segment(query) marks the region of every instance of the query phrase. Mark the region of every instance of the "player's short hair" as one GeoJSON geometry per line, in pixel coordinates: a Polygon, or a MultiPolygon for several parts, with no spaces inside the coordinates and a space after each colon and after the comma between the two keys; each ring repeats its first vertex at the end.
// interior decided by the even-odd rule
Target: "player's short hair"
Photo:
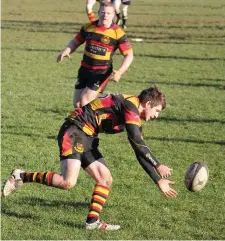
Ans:
{"type": "Polygon", "coordinates": [[[145,102],[150,101],[151,105],[151,107],[154,107],[158,105],[162,105],[162,109],[164,109],[166,106],[166,101],[165,96],[162,92],[157,86],[154,86],[147,89],[143,90],[142,90],[138,97],[141,103],[147,103],[145,102]]]}
{"type": "Polygon", "coordinates": [[[110,1],[104,0],[103,0],[101,4],[102,7],[108,7],[109,6],[114,8],[115,11],[115,4],[110,1]]]}

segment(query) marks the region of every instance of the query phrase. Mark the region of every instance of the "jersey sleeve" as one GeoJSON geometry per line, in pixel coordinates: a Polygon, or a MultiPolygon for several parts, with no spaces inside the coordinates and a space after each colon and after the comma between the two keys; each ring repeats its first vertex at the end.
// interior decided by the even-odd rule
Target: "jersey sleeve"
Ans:
{"type": "Polygon", "coordinates": [[[132,47],[129,41],[127,36],[124,32],[123,30],[119,29],[117,30],[118,38],[118,47],[121,53],[121,54],[125,55],[132,50],[132,47]]]}
{"type": "Polygon", "coordinates": [[[129,101],[126,101],[125,104],[124,117],[125,115],[125,125],[128,137],[128,139],[136,155],[137,159],[146,172],[150,175],[154,182],[156,182],[160,179],[161,179],[158,175],[155,169],[156,168],[160,165],[160,163],[152,154],[150,150],[146,144],[145,143],[142,136],[142,128],[141,121],[138,110],[137,106],[133,103],[129,101]]]}
{"type": "Polygon", "coordinates": [[[74,40],[75,40],[78,45],[79,43],[79,45],[84,43],[85,41],[85,32],[86,28],[91,24],[86,24],[84,25],[83,25],[79,32],[78,32],[74,38],[74,40]]]}

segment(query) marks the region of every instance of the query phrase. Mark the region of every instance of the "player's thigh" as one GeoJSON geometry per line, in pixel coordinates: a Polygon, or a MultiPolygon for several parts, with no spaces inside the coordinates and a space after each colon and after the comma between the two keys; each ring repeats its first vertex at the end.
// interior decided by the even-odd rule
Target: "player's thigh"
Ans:
{"type": "Polygon", "coordinates": [[[115,9],[117,13],[120,11],[121,0],[115,0],[114,5],[115,5],[115,9]]]}
{"type": "Polygon", "coordinates": [[[125,17],[127,17],[128,13],[128,6],[130,5],[123,5],[122,10],[124,18],[125,17]]]}
{"type": "Polygon", "coordinates": [[[74,185],[76,184],[78,177],[81,165],[81,161],[77,159],[63,159],[65,160],[61,160],[60,163],[61,175],[63,176],[64,180],[69,182],[73,184],[74,185]]]}
{"type": "Polygon", "coordinates": [[[87,104],[96,98],[99,92],[95,90],[89,89],[91,88],[86,87],[81,94],[80,102],[81,106],[83,106],[87,104]]]}
{"type": "Polygon", "coordinates": [[[85,89],[74,89],[73,104],[75,107],[79,107],[80,102],[82,93],[84,90],[85,89]]]}
{"type": "Polygon", "coordinates": [[[106,186],[111,187],[112,183],[112,177],[110,171],[106,165],[103,163],[105,162],[104,158],[100,158],[89,165],[85,170],[95,181],[98,185],[99,184],[106,186]]]}
{"type": "Polygon", "coordinates": [[[99,93],[103,93],[103,92],[107,85],[109,80],[112,73],[112,68],[105,70],[100,73],[99,72],[93,73],[92,78],[90,78],[87,82],[86,87],[88,92],[88,89],[93,91],[97,91],[99,93]]]}

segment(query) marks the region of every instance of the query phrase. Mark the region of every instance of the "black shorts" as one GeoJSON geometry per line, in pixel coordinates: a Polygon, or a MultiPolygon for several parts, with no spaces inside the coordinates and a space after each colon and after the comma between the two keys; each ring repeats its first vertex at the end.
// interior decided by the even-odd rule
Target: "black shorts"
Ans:
{"type": "MultiPolygon", "coordinates": [[[[99,159],[103,157],[101,153],[100,153],[98,149],[99,143],[99,139],[96,137],[89,136],[87,135],[75,125],[71,124],[67,121],[61,126],[58,136],[58,143],[60,155],[60,159],[61,161],[67,159],[77,159],[81,161],[81,165],[84,169],[88,167],[90,164],[99,159]]],[[[105,165],[107,164],[105,163],[101,162],[105,165]]]]}
{"type": "Polygon", "coordinates": [[[97,91],[100,93],[102,93],[106,87],[107,84],[109,80],[109,78],[112,72],[112,68],[110,68],[106,70],[91,70],[84,68],[86,67],[81,66],[78,72],[77,80],[75,84],[75,89],[83,89],[87,87],[91,89],[92,90],[97,91]]]}
{"type": "Polygon", "coordinates": [[[122,3],[125,5],[131,5],[131,1],[129,0],[122,0],[122,3]]]}

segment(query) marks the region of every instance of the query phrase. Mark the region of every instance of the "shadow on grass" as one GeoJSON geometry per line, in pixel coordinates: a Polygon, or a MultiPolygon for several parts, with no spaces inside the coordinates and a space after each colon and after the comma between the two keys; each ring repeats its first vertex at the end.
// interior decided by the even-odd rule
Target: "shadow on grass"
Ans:
{"type": "Polygon", "coordinates": [[[26,214],[24,210],[22,214],[21,213],[13,212],[15,211],[6,210],[6,208],[2,207],[1,209],[1,213],[9,217],[16,217],[18,219],[29,219],[38,220],[40,219],[39,216],[33,214],[27,213],[26,214]]]}
{"type": "Polygon", "coordinates": [[[37,134],[31,133],[33,134],[27,133],[12,132],[14,131],[10,132],[11,131],[5,131],[1,133],[4,135],[5,133],[5,135],[24,136],[34,138],[45,138],[53,140],[57,140],[57,133],[55,136],[51,135],[47,135],[47,136],[39,134],[37,134]]]}
{"type": "Polygon", "coordinates": [[[182,119],[171,117],[161,117],[157,119],[157,123],[159,121],[171,122],[175,122],[184,123],[184,122],[197,123],[201,124],[204,123],[208,124],[213,123],[225,124],[225,121],[221,120],[213,119],[182,119]]]}
{"type": "Polygon", "coordinates": [[[85,225],[84,227],[84,220],[82,220],[83,222],[83,224],[75,224],[74,222],[66,220],[55,220],[54,222],[60,225],[67,226],[72,227],[70,228],[84,229],[85,225]]]}
{"type": "MultiPolygon", "coordinates": [[[[198,80],[210,81],[223,82],[225,83],[225,79],[221,79],[217,78],[214,79],[210,78],[199,78],[198,80]]],[[[194,80],[194,79],[193,78],[193,80],[194,80]]]]}
{"type": "MultiPolygon", "coordinates": [[[[18,29],[25,30],[29,32],[42,32],[57,33],[76,34],[80,30],[84,23],[70,22],[64,22],[30,21],[6,20],[2,20],[2,29],[9,29],[13,30],[18,31],[18,29]]],[[[169,24],[159,25],[129,25],[129,27],[134,28],[138,28],[138,31],[128,30],[126,32],[129,38],[142,38],[146,42],[150,42],[153,40],[177,40],[175,41],[184,40],[194,39],[199,36],[192,35],[194,36],[187,35],[189,36],[183,36],[172,34],[168,36],[164,36],[165,32],[156,33],[154,32],[149,32],[148,30],[144,31],[140,31],[139,29],[144,28],[150,28],[167,30],[168,29],[178,29],[176,28],[185,29],[194,29],[199,30],[203,28],[212,28],[213,31],[216,28],[223,30],[225,26],[219,26],[215,25],[211,26],[184,26],[182,21],[174,26],[169,24]],[[144,36],[145,37],[140,36],[141,33],[147,34],[146,33],[150,34],[148,37],[144,36]],[[163,35],[162,37],[158,37],[159,33],[163,35]],[[158,36],[154,36],[155,33],[158,36]]],[[[214,41],[213,45],[224,45],[224,40],[222,43],[218,43],[218,40],[223,40],[224,36],[217,36],[216,39],[217,42],[215,42],[215,35],[207,35],[209,36],[204,35],[199,37],[204,39],[205,42],[209,39],[213,39],[214,41]]],[[[203,44],[201,41],[199,44],[203,44]]],[[[208,22],[204,24],[209,24],[208,22]]]]}
{"type": "Polygon", "coordinates": [[[213,144],[220,145],[224,146],[225,145],[225,141],[221,140],[223,141],[209,141],[199,140],[195,140],[187,138],[173,138],[157,137],[147,137],[144,139],[149,140],[165,141],[168,142],[184,142],[188,143],[205,144],[213,144]]]}
{"type": "MultiPolygon", "coordinates": [[[[182,124],[184,123],[188,123],[207,124],[217,123],[220,124],[225,124],[225,120],[211,119],[181,119],[174,117],[161,117],[157,119],[157,121],[164,122],[169,122],[182,124]]],[[[2,132],[3,136],[5,134],[31,137],[34,138],[46,138],[54,140],[57,140],[58,131],[57,130],[55,135],[47,136],[35,133],[28,133],[18,132],[18,127],[10,125],[8,127],[6,124],[5,128],[3,128],[2,127],[2,132]],[[9,129],[17,128],[16,132],[12,131],[7,131],[3,130],[6,128],[9,129]]],[[[181,142],[189,142],[202,144],[206,143],[213,144],[225,145],[225,141],[209,141],[197,140],[181,138],[173,138],[173,139],[161,137],[159,138],[149,137],[149,139],[159,140],[162,141],[181,142]]],[[[53,113],[57,113],[58,111],[59,110],[49,109],[43,111],[47,112],[52,111],[53,113]]],[[[22,126],[21,130],[27,128],[26,126],[22,126]]],[[[27,127],[29,129],[32,127],[27,127]]]]}
{"type": "MultiPolygon", "coordinates": [[[[158,81],[150,80],[149,83],[158,85],[158,84],[175,86],[179,86],[196,87],[210,87],[217,88],[222,90],[225,89],[225,83],[224,85],[218,84],[212,84],[196,83],[190,83],[174,82],[158,81]]],[[[146,83],[146,82],[135,80],[135,83],[139,83],[142,84],[146,83]]],[[[127,83],[132,83],[132,85],[134,81],[130,80],[126,80],[127,83]]],[[[221,81],[223,80],[218,80],[221,81]]],[[[216,79],[215,81],[217,81],[216,79]]]]}
{"type": "Polygon", "coordinates": [[[195,57],[181,56],[172,56],[168,55],[168,56],[157,55],[149,54],[137,54],[134,56],[144,57],[159,58],[166,59],[170,59],[187,60],[195,60],[200,61],[198,60],[203,61],[225,61],[225,58],[219,58],[215,57],[211,58],[212,57],[208,58],[195,57]]]}
{"type": "Polygon", "coordinates": [[[90,203],[88,202],[76,202],[57,200],[51,200],[37,197],[33,196],[29,197],[21,197],[20,200],[17,201],[17,203],[22,204],[20,205],[24,204],[32,206],[36,206],[53,207],[59,207],[57,208],[63,207],[61,208],[70,206],[76,209],[90,208],[89,207],[90,203]]]}
{"type": "MultiPolygon", "coordinates": [[[[135,54],[135,57],[147,57],[151,58],[166,59],[184,60],[204,61],[225,61],[225,58],[219,58],[215,57],[211,58],[191,57],[185,56],[172,56],[168,55],[168,56],[148,54],[135,54]]],[[[50,49],[45,49],[27,48],[16,48],[18,50],[26,51],[43,52],[55,52],[59,54],[61,51],[62,50],[50,49]]],[[[77,50],[76,53],[80,53],[83,54],[83,51],[79,50],[77,50]]],[[[4,47],[1,49],[13,49],[15,48],[4,47]]],[[[120,55],[117,51],[115,55],[120,55]]],[[[57,57],[56,55],[55,59],[57,57]]]]}
{"type": "MultiPolygon", "coordinates": [[[[37,205],[45,207],[55,207],[60,208],[60,207],[64,208],[70,206],[76,209],[84,209],[82,208],[88,209],[90,205],[90,203],[86,202],[75,202],[56,200],[50,200],[52,201],[45,199],[36,197],[32,196],[34,197],[25,198],[21,198],[17,200],[17,204],[24,205],[37,206],[37,205]]],[[[7,216],[8,217],[14,217],[18,219],[23,219],[36,220],[34,221],[40,220],[40,217],[36,215],[28,213],[26,213],[26,209],[23,209],[23,214],[8,210],[4,207],[1,208],[1,213],[7,216]]],[[[84,229],[84,224],[75,224],[74,222],[66,220],[54,220],[54,222],[59,224],[60,225],[69,226],[73,228],[84,229]]]]}

